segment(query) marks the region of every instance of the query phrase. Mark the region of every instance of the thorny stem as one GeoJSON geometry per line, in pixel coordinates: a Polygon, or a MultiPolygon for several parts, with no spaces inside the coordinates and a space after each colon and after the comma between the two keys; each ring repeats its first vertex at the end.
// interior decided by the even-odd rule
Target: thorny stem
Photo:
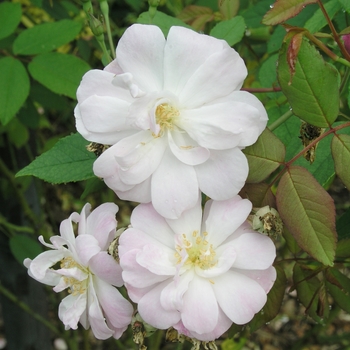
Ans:
{"type": "Polygon", "coordinates": [[[326,131],[312,142],[296,155],[291,159],[288,162],[284,163],[284,167],[277,175],[272,181],[269,186],[272,187],[275,182],[279,179],[290,166],[290,165],[303,155],[306,152],[313,147],[320,141],[324,138],[333,133],[335,134],[337,131],[347,127],[350,127],[350,122],[345,123],[333,128],[331,126],[330,130],[326,131]]]}
{"type": "Polygon", "coordinates": [[[323,14],[326,19],[329,26],[332,32],[334,39],[337,43],[343,55],[347,61],[350,61],[350,55],[346,50],[341,40],[340,39],[338,34],[336,30],[323,5],[321,0],[317,0],[317,2],[323,14]]]}

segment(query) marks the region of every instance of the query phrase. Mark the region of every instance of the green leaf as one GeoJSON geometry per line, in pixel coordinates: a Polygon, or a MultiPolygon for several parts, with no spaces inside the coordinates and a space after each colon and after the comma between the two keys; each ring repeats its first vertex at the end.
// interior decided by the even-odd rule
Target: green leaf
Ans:
{"type": "Polygon", "coordinates": [[[327,127],[333,123],[338,116],[339,108],[339,102],[338,71],[329,64],[325,62],[319,52],[304,39],[299,51],[298,58],[295,67],[295,75],[291,76],[289,67],[287,61],[287,44],[282,45],[278,66],[278,77],[280,85],[290,104],[295,115],[312,125],[320,127],[327,127]]]}
{"type": "Polygon", "coordinates": [[[305,312],[313,318],[317,322],[321,322],[322,318],[318,315],[319,303],[318,291],[320,290],[321,283],[317,277],[313,276],[314,272],[313,270],[307,270],[303,268],[298,264],[295,264],[293,271],[293,281],[296,288],[298,298],[304,307],[305,305],[306,310],[305,312]]]}
{"type": "Polygon", "coordinates": [[[16,55],[33,55],[52,51],[65,44],[73,40],[79,33],[82,27],[82,23],[71,20],[65,19],[60,21],[41,24],[37,25],[22,32],[16,39],[13,45],[13,50],[16,55]]]}
{"type": "Polygon", "coordinates": [[[271,190],[271,186],[266,183],[262,182],[260,183],[246,183],[240,192],[240,195],[244,198],[248,198],[252,203],[254,207],[259,208],[268,205],[271,207],[276,208],[276,204],[275,197],[271,190]]]}
{"type": "Polygon", "coordinates": [[[344,310],[350,314],[350,305],[349,301],[350,295],[350,279],[338,270],[334,268],[326,270],[327,286],[329,292],[333,298],[336,303],[344,310]]]}
{"type": "Polygon", "coordinates": [[[29,64],[28,67],[29,71],[33,78],[55,93],[64,95],[76,99],[76,91],[81,81],[82,77],[90,68],[86,62],[72,55],[57,53],[46,53],[35,57],[29,64]]]}
{"type": "Polygon", "coordinates": [[[272,8],[267,12],[263,18],[262,23],[266,25],[275,25],[284,22],[290,18],[296,16],[300,12],[301,12],[306,5],[317,2],[317,0],[277,0],[272,6],[272,8]]]}
{"type": "Polygon", "coordinates": [[[220,13],[223,15],[224,20],[228,20],[234,17],[237,13],[239,9],[240,3],[240,1],[238,0],[225,0],[223,1],[219,1],[218,4],[220,13]]]}
{"type": "Polygon", "coordinates": [[[300,247],[314,258],[324,264],[332,266],[335,254],[336,244],[335,215],[335,208],[333,200],[330,196],[305,168],[297,166],[289,168],[282,177],[278,186],[276,197],[278,211],[284,223],[297,242],[300,247]]]}
{"type": "Polygon", "coordinates": [[[350,13],[350,2],[347,0],[338,0],[341,5],[345,11],[348,11],[346,12],[350,13]]]}
{"type": "Polygon", "coordinates": [[[275,283],[270,291],[267,296],[267,301],[265,305],[261,311],[257,313],[249,324],[251,332],[253,332],[270,321],[277,316],[281,306],[285,292],[287,281],[284,271],[280,266],[275,266],[276,271],[277,273],[277,277],[275,283]]]}
{"type": "MultiPolygon", "coordinates": [[[[338,242],[336,252],[336,258],[349,258],[350,256],[350,238],[346,238],[348,239],[343,239],[338,242]]],[[[348,226],[348,231],[350,234],[350,226],[348,226]]]]}
{"type": "Polygon", "coordinates": [[[334,158],[335,170],[336,174],[338,175],[346,187],[350,189],[350,136],[345,134],[334,134],[331,145],[333,160],[334,158]]]}
{"type": "Polygon", "coordinates": [[[244,153],[247,158],[249,166],[249,174],[246,182],[256,183],[260,182],[266,179],[272,172],[278,168],[280,164],[284,162],[285,156],[285,148],[282,142],[269,130],[265,129],[258,139],[255,144],[244,149],[244,153]]]}
{"type": "Polygon", "coordinates": [[[141,13],[136,22],[142,24],[152,24],[158,26],[162,31],[165,37],[167,37],[169,31],[172,26],[180,26],[192,29],[192,27],[186,24],[182,21],[181,20],[165,14],[165,13],[158,11],[156,13],[153,19],[150,19],[149,13],[148,11],[146,12],[141,13]]]}
{"type": "Polygon", "coordinates": [[[5,125],[12,119],[22,106],[29,94],[30,86],[30,81],[26,69],[20,61],[10,57],[0,58],[0,107],[0,121],[5,125]]]}
{"type": "Polygon", "coordinates": [[[93,177],[93,178],[87,180],[85,188],[80,198],[81,200],[86,199],[89,194],[96,192],[100,192],[106,188],[106,186],[103,180],[97,177],[93,177]]]}
{"type": "Polygon", "coordinates": [[[272,0],[259,0],[253,5],[241,14],[244,18],[246,24],[248,28],[255,28],[260,27],[262,26],[261,22],[262,18],[270,8],[270,6],[272,2],[272,0]]]}
{"type": "Polygon", "coordinates": [[[24,259],[28,258],[33,259],[42,252],[42,246],[38,242],[27,236],[23,235],[15,235],[10,238],[9,244],[12,254],[22,266],[24,259]]]}
{"type": "MultiPolygon", "coordinates": [[[[339,240],[348,239],[350,238],[350,208],[348,208],[337,220],[336,224],[336,228],[338,235],[339,240]]],[[[350,249],[349,252],[350,254],[350,249]]]]}
{"type": "MultiPolygon", "coordinates": [[[[304,27],[312,33],[318,32],[321,29],[326,25],[327,25],[327,21],[321,9],[320,8],[315,11],[315,12],[311,18],[305,23],[304,27]]],[[[332,19],[337,12],[341,9],[341,5],[338,0],[332,0],[324,4],[324,7],[330,19],[332,19]]]]}
{"type": "Polygon", "coordinates": [[[0,39],[7,37],[13,33],[17,27],[20,22],[22,13],[20,3],[4,2],[0,4],[0,39]]]}
{"type": "Polygon", "coordinates": [[[7,124],[5,128],[8,134],[9,141],[18,148],[20,148],[28,142],[29,138],[29,133],[26,127],[20,122],[18,118],[14,118],[7,124]]]}
{"type": "Polygon", "coordinates": [[[85,180],[94,177],[92,166],[97,157],[92,153],[86,150],[86,145],[89,143],[78,133],[66,137],[60,140],[55,146],[45,153],[38,157],[30,164],[16,174],[16,177],[31,175],[54,184],[79,181],[85,180]]]}
{"type": "Polygon", "coordinates": [[[246,27],[243,17],[237,16],[232,19],[220,22],[210,31],[210,35],[216,38],[225,40],[231,46],[241,41],[244,35],[246,27]]]}

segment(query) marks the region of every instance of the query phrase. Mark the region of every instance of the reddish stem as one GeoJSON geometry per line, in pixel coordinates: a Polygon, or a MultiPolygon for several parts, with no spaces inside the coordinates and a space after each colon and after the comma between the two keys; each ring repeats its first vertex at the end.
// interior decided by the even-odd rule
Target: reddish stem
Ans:
{"type": "Polygon", "coordinates": [[[258,93],[273,92],[277,92],[281,91],[281,88],[279,87],[272,87],[270,88],[242,88],[241,91],[245,91],[253,93],[258,93]]]}

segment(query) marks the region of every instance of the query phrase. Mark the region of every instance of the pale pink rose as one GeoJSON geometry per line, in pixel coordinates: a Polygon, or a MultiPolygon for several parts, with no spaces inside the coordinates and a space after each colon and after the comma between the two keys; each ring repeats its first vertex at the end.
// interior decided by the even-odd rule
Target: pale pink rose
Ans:
{"type": "Polygon", "coordinates": [[[33,260],[25,259],[24,264],[28,269],[29,275],[40,282],[54,287],[55,293],[68,289],[69,295],[63,299],[59,306],[59,318],[64,324],[66,329],[77,329],[79,321],[87,330],[90,326],[96,338],[105,339],[112,337],[119,338],[131,322],[133,307],[120,293],[114,286],[119,287],[123,285],[120,266],[116,262],[106,251],[111,241],[115,238],[117,221],[115,217],[118,207],[112,203],[104,203],[90,213],[90,204],[85,205],[80,215],[75,212],[67,219],[62,222],[60,228],[60,236],[54,236],[50,238],[51,244],[47,244],[40,235],[40,242],[51,249],[40,254],[33,260]],[[78,235],[74,236],[73,223],[78,223],[78,235]],[[51,267],[59,263],[61,267],[55,270],[51,267]]]}
{"type": "Polygon", "coordinates": [[[95,161],[93,170],[120,198],[145,203],[152,202],[155,209],[163,216],[173,219],[178,218],[183,211],[196,205],[200,190],[215,200],[226,200],[236,195],[244,185],[248,172],[247,160],[241,150],[255,142],[267,124],[267,114],[262,104],[254,95],[240,90],[247,73],[244,62],[237,52],[224,41],[181,27],[171,27],[166,41],[158,26],[135,24],[126,30],[119,42],[116,51],[117,58],[103,70],[93,70],[86,73],[77,91],[78,104],[75,110],[77,131],[87,140],[111,146],[95,161]]]}
{"type": "Polygon", "coordinates": [[[256,313],[262,309],[267,299],[267,294],[276,279],[276,272],[272,264],[276,255],[275,247],[270,238],[253,231],[246,221],[252,206],[249,200],[237,196],[225,201],[208,201],[205,206],[203,217],[200,201],[192,208],[183,212],[180,218],[175,220],[162,218],[150,204],[141,204],[134,209],[131,218],[131,227],[123,232],[119,240],[119,254],[123,277],[129,296],[138,306],[138,311],[143,319],[152,326],[161,329],[173,327],[183,334],[204,341],[209,341],[218,338],[234,323],[242,325],[250,321],[256,313]]]}

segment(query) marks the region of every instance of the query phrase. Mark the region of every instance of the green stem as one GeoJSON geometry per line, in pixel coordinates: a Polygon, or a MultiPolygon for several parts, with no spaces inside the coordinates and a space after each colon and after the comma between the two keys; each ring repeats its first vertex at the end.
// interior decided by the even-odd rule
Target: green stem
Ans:
{"type": "Polygon", "coordinates": [[[271,131],[272,131],[279,127],[282,124],[287,120],[293,115],[293,112],[290,110],[288,110],[288,111],[275,121],[267,128],[271,131]]]}
{"type": "Polygon", "coordinates": [[[113,58],[114,60],[116,57],[115,48],[113,43],[111,30],[109,16],[109,9],[108,2],[105,0],[104,1],[100,1],[100,8],[105,20],[107,32],[108,40],[110,48],[110,51],[113,58]]]}
{"type": "Polygon", "coordinates": [[[15,193],[22,207],[23,211],[25,215],[35,228],[37,225],[37,218],[29,206],[26,199],[23,194],[18,188],[18,184],[16,182],[15,177],[12,172],[8,169],[6,165],[3,161],[4,160],[0,159],[0,172],[2,172],[9,181],[12,186],[15,193]]]}
{"type": "Polygon", "coordinates": [[[158,330],[150,337],[149,338],[149,348],[152,349],[160,349],[160,347],[162,340],[163,336],[163,332],[162,330],[158,330]]]}
{"type": "Polygon", "coordinates": [[[21,301],[12,293],[6,288],[2,285],[0,283],[0,292],[16,305],[29,314],[44,325],[54,333],[60,337],[66,338],[53,324],[31,309],[28,305],[21,301]]]}
{"type": "Polygon", "coordinates": [[[22,232],[27,233],[34,234],[34,229],[33,229],[29,227],[15,225],[7,221],[7,219],[0,214],[0,225],[2,225],[7,228],[10,233],[11,231],[11,234],[15,234],[18,232],[22,232]]]}
{"type": "Polygon", "coordinates": [[[281,90],[281,88],[279,87],[272,87],[270,88],[242,88],[241,91],[246,91],[252,93],[258,93],[275,92],[280,92],[281,90]]]}

